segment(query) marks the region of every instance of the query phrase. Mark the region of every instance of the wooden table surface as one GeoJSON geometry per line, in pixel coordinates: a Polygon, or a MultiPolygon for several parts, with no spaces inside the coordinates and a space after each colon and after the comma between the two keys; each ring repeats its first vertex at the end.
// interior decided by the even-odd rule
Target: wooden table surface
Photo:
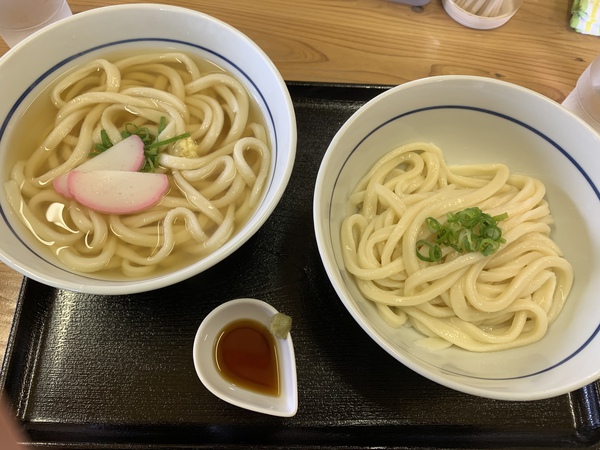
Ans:
{"type": "MultiPolygon", "coordinates": [[[[165,0],[155,3],[168,3],[202,11],[226,22],[239,29],[255,41],[269,55],[286,80],[396,85],[415,79],[444,74],[467,74],[497,78],[532,89],[561,103],[574,87],[579,76],[600,52],[600,37],[579,34],[569,27],[572,0],[525,0],[517,14],[506,25],[494,30],[480,31],[467,28],[455,22],[445,13],[440,0],[435,0],[423,7],[415,7],[386,0],[201,0],[165,0]]],[[[0,263],[0,362],[4,355],[22,278],[17,272],[0,263]]],[[[68,0],[73,13],[123,2],[115,0],[68,0]]],[[[0,38],[0,56],[9,50],[0,38]]],[[[146,2],[150,0],[128,0],[128,3],[146,2]]]]}

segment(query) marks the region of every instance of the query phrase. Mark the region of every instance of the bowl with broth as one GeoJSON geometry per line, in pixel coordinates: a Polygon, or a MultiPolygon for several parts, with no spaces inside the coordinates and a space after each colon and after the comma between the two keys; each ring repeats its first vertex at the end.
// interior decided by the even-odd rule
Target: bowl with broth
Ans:
{"type": "Polygon", "coordinates": [[[555,102],[523,87],[493,79],[469,76],[442,76],[413,81],[388,90],[363,106],[341,128],[328,147],[315,184],[314,223],[319,250],[328,275],[343,304],[368,335],[397,360],[422,375],[449,388],[474,395],[503,400],[538,400],[571,392],[600,378],[600,364],[595,356],[600,350],[600,313],[596,305],[600,265],[600,238],[594,229],[600,217],[600,176],[594,168],[600,163],[600,137],[590,126],[555,102]]]}
{"type": "Polygon", "coordinates": [[[217,19],[189,9],[156,4],[107,6],[78,14],[50,26],[14,47],[0,61],[0,75],[4,81],[0,108],[1,230],[4,237],[0,246],[1,260],[22,274],[50,286],[95,294],[121,294],[145,291],[170,285],[206,270],[236,250],[256,232],[271,214],[286,188],[295,161],[296,129],[293,106],[284,80],[266,54],[244,34],[217,19]]]}

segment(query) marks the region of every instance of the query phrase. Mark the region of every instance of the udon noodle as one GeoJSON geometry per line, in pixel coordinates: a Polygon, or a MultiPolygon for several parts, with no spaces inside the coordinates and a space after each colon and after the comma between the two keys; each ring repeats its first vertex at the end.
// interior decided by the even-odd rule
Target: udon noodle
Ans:
{"type": "Polygon", "coordinates": [[[39,241],[48,245],[66,266],[80,272],[139,278],[150,276],[158,269],[180,266],[191,258],[197,260],[220,248],[249,217],[258,205],[267,181],[271,160],[270,144],[263,118],[243,85],[235,78],[221,69],[196,60],[183,52],[143,53],[114,60],[96,59],[69,73],[54,84],[49,94],[54,110],[52,128],[40,144],[24,159],[15,164],[4,187],[14,210],[39,241]],[[53,188],[53,180],[87,160],[95,144],[100,142],[102,129],[113,143],[120,142],[125,127],[145,127],[161,141],[186,133],[190,136],[160,148],[157,171],[169,175],[170,189],[158,205],[135,214],[124,215],[102,214],[62,197],[53,188]]]}
{"type": "Polygon", "coordinates": [[[441,349],[454,345],[475,352],[495,351],[523,346],[540,340],[562,309],[573,282],[573,269],[550,236],[552,219],[542,182],[534,178],[510,173],[504,164],[446,166],[440,148],[428,143],[414,143],[399,147],[381,158],[355,188],[349,200],[349,214],[341,226],[341,244],[345,266],[355,279],[360,292],[375,305],[381,317],[392,327],[412,326],[424,336],[418,343],[430,349],[441,349]],[[494,254],[486,256],[479,252],[463,252],[444,246],[441,262],[426,262],[417,257],[417,243],[421,240],[431,240],[435,234],[424,225],[427,218],[432,217],[444,224],[447,214],[475,206],[493,216],[508,214],[498,225],[505,241],[494,254]]]}

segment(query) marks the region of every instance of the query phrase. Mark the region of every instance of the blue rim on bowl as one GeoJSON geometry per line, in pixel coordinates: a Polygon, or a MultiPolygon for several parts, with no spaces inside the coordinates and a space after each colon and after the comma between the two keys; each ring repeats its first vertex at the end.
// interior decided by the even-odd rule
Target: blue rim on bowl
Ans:
{"type": "Polygon", "coordinates": [[[313,215],[318,247],[327,273],[342,302],[367,334],[392,356],[413,370],[445,386],[479,396],[508,400],[532,400],[557,396],[584,386],[600,377],[600,364],[594,363],[593,355],[600,350],[600,313],[577,314],[577,310],[594,311],[595,295],[600,287],[594,276],[595,270],[600,270],[600,240],[587,225],[600,219],[600,175],[591,171],[600,156],[600,137],[591,127],[553,101],[527,89],[496,80],[469,76],[440,76],[415,81],[393,88],[367,103],[346,122],[333,139],[323,159],[316,182],[313,215]],[[505,162],[512,171],[531,172],[547,184],[550,206],[556,221],[556,239],[574,265],[577,281],[563,312],[542,341],[527,347],[488,354],[471,353],[454,347],[437,353],[420,349],[413,344],[419,335],[407,328],[393,329],[383,322],[369,302],[359,292],[342,259],[339,235],[348,196],[354,186],[376,160],[396,146],[415,141],[433,142],[441,148],[449,164],[505,162]],[[510,136],[515,148],[494,148],[496,135],[489,136],[490,129],[499,130],[497,135],[510,136]],[[578,334],[566,340],[561,333],[576,329],[578,334]],[[565,228],[576,231],[566,235],[560,231],[565,228]],[[486,145],[495,151],[481,151],[486,145]],[[561,173],[561,180],[551,175],[561,173]],[[517,97],[523,103],[513,104],[517,97]],[[536,114],[542,108],[544,115],[536,114]]]}
{"type": "Polygon", "coordinates": [[[20,238],[17,228],[22,226],[11,214],[10,210],[0,210],[0,227],[16,242],[8,253],[0,252],[0,260],[26,276],[48,285],[77,291],[108,295],[141,292],[166,286],[186,279],[209,268],[231,254],[257,231],[271,214],[287,186],[293,167],[296,145],[296,125],[292,103],[284,81],[274,65],[260,48],[239,31],[227,24],[205,14],[184,8],[157,4],[107,6],[83,12],[55,23],[29,37],[10,50],[0,60],[0,71],[6,74],[5,81],[17,80],[24,87],[4,102],[5,111],[0,111],[0,149],[3,137],[11,132],[11,120],[26,107],[30,100],[63,71],[67,71],[75,65],[108,51],[116,51],[122,48],[154,48],[158,45],[195,52],[232,72],[243,82],[265,112],[274,152],[270,176],[262,202],[247,224],[245,233],[233,236],[218,252],[176,272],[152,280],[116,281],[99,280],[90,275],[71,276],[66,270],[35,252],[25,239],[20,238]],[[117,23],[108,24],[109,29],[101,29],[102,18],[108,14],[118,15],[120,20],[139,24],[135,30],[135,25],[122,27],[117,23]],[[157,25],[169,17],[183,25],[175,30],[149,24],[140,19],[140,14],[157,25]],[[225,30],[231,41],[230,46],[220,48],[214,36],[220,30],[225,30]],[[268,104],[267,97],[277,91],[281,92],[277,105],[268,104]],[[63,44],[51,52],[47,52],[47,43],[59,40],[63,44]],[[251,65],[252,57],[263,61],[263,68],[257,69],[251,65]],[[185,24],[195,28],[187,30],[185,24]],[[16,245],[23,247],[15,250],[16,245]]]}

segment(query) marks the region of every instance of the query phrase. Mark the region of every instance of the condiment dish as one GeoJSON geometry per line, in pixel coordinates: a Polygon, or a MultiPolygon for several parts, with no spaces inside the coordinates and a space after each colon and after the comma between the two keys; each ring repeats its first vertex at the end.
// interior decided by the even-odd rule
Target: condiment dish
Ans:
{"type": "Polygon", "coordinates": [[[271,395],[258,392],[241,386],[237,383],[224,378],[223,374],[217,365],[215,355],[215,347],[226,325],[242,320],[250,320],[258,322],[269,330],[271,320],[278,312],[275,308],[261,300],[246,298],[242,298],[229,301],[216,308],[207,315],[202,322],[195,337],[193,349],[193,355],[194,365],[198,376],[207,389],[216,396],[225,401],[236,406],[256,412],[281,417],[290,417],[296,414],[298,406],[296,368],[294,349],[290,332],[285,339],[274,337],[279,377],[279,395],[271,395]]]}

